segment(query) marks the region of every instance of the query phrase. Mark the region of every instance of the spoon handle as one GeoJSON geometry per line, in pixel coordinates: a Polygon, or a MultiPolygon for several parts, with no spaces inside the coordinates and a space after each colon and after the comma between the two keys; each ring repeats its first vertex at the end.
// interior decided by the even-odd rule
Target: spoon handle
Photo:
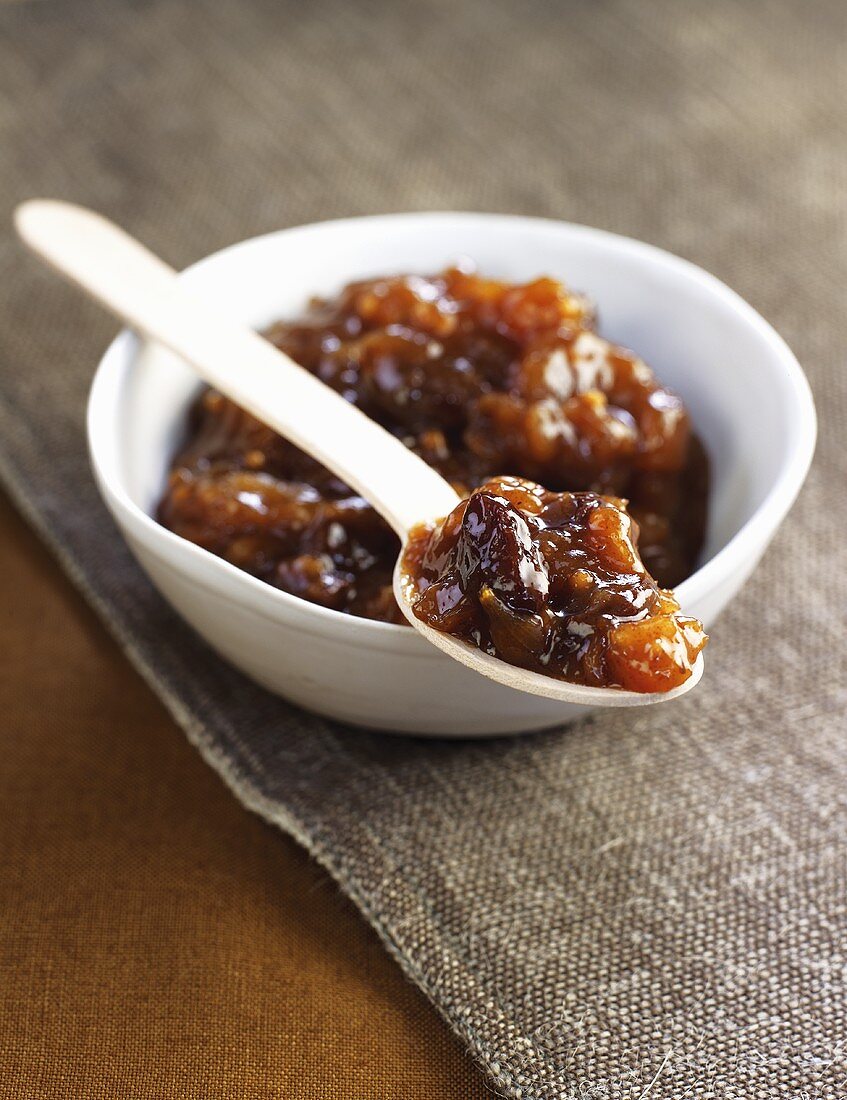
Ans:
{"type": "Polygon", "coordinates": [[[406,446],[266,340],[193,295],[178,279],[175,271],[128,234],[98,214],[78,206],[53,200],[30,200],[17,208],[14,219],[20,236],[33,251],[139,333],[162,344],[187,361],[205,381],[329,468],[373,505],[403,540],[412,524],[447,514],[459,500],[451,486],[406,446]]]}

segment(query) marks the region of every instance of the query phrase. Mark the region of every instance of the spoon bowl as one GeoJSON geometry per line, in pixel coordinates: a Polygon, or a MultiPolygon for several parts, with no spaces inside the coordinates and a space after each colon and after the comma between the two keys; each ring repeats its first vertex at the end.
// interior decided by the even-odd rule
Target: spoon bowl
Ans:
{"type": "Polygon", "coordinates": [[[587,707],[621,707],[649,705],[678,698],[696,686],[702,677],[704,669],[703,654],[699,653],[688,680],[675,688],[661,693],[640,693],[617,688],[612,689],[589,686],[558,679],[512,665],[484,652],[454,636],[436,630],[415,616],[412,606],[413,586],[409,577],[402,571],[402,557],[395,567],[393,582],[394,595],[406,619],[431,643],[454,660],[480,674],[505,686],[538,696],[587,707]]]}

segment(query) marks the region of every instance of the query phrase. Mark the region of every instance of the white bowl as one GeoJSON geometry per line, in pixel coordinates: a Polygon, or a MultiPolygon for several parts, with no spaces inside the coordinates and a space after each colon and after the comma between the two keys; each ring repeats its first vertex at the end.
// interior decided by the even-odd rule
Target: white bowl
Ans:
{"type": "MultiPolygon", "coordinates": [[[[710,624],[745,582],[795,498],[812,458],[816,430],[814,409],[807,382],[793,354],[773,329],[740,297],[694,265],[645,244],[586,227],[529,218],[480,214],[432,213],[358,218],[285,230],[233,246],[194,265],[181,277],[196,291],[254,328],[298,313],[313,294],[330,295],[352,279],[404,271],[433,272],[464,256],[472,259],[484,274],[520,282],[545,273],[588,293],[598,305],[603,334],[639,352],[667,384],[682,395],[707,446],[713,469],[709,527],[701,567],[677,589],[683,608],[710,624]]],[[[152,517],[197,381],[188,366],[156,347],[141,349],[135,337],[125,331],[110,345],[97,370],[88,410],[89,446],[99,488],[130,547],[159,590],[211,646],[258,683],[308,709],[363,727],[447,737],[482,736],[545,728],[583,716],[588,710],[526,695],[484,679],[440,653],[409,628],[345,616],[278,591],[158,525],[152,517]]]]}

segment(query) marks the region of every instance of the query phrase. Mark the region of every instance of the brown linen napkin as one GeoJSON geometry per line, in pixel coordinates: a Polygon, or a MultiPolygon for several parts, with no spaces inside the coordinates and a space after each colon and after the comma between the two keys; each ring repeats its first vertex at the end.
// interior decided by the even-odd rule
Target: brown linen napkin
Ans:
{"type": "Polygon", "coordinates": [[[843,426],[847,422],[842,295],[846,279],[847,140],[842,101],[847,12],[842,4],[614,2],[591,5],[318,2],[310,5],[212,0],[70,5],[47,1],[0,8],[0,191],[10,205],[34,194],[60,195],[101,208],[178,265],[257,231],[343,213],[426,207],[503,209],[565,217],[626,232],[681,252],[726,278],[769,316],[798,350],[818,395],[823,434],[810,483],[760,570],[714,631],[707,681],[693,696],[658,712],[601,715],[567,731],[489,743],[430,743],[357,732],[305,714],[257,689],[214,657],[156,596],[121,544],[92,487],[81,422],[88,380],[112,327],[96,310],[24,257],[7,234],[0,250],[0,471],[17,500],[202,753],[243,802],[299,839],[331,873],[505,1094],[522,1099],[847,1096],[847,906],[844,610],[847,606],[843,426]]]}

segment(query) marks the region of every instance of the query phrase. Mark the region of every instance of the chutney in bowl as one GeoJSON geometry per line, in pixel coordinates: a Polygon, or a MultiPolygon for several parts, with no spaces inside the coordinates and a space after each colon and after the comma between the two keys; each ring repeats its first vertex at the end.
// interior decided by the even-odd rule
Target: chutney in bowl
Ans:
{"type": "MultiPolygon", "coordinates": [[[[330,299],[350,283],[401,271],[422,276],[442,271],[459,256],[471,256],[485,277],[521,285],[543,273],[587,293],[601,308],[601,337],[637,351],[670,391],[682,399],[712,461],[708,519],[697,568],[676,590],[683,607],[709,624],[746,579],[796,495],[808,466],[814,443],[814,412],[805,379],[791,352],[769,326],[732,291],[692,265],[646,245],[587,228],[534,219],[464,214],[417,214],[358,219],[292,229],[240,244],[200,263],[183,276],[189,286],[242,321],[263,330],[280,318],[301,316],[314,296],[330,299]]],[[[483,680],[440,654],[406,627],[367,619],[309,602],[272,586],[160,525],[154,518],[174,455],[184,441],[186,416],[201,391],[189,367],[156,348],[143,348],[125,333],[109,349],[97,373],[89,409],[89,438],[98,485],[133,550],[164,595],[216,650],[258,682],[308,708],[361,726],[445,736],[476,736],[544,728],[586,714],[586,707],[566,707],[483,680]]]]}

